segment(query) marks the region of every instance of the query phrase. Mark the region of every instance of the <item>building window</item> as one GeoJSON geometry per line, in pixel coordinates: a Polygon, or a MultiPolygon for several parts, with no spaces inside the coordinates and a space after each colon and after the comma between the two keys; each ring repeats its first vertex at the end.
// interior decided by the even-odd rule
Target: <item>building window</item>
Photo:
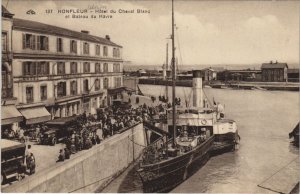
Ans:
{"type": "Polygon", "coordinates": [[[118,58],[120,58],[120,49],[118,47],[116,50],[117,54],[116,52],[118,58]]]}
{"type": "Polygon", "coordinates": [[[99,57],[100,53],[100,45],[96,45],[96,55],[98,55],[99,57]]]}
{"type": "Polygon", "coordinates": [[[66,96],[66,82],[59,82],[57,86],[57,96],[60,97],[66,96]]]}
{"type": "Polygon", "coordinates": [[[77,93],[77,81],[73,81],[71,82],[70,91],[71,96],[72,95],[76,95],[77,93]]]}
{"type": "Polygon", "coordinates": [[[103,85],[104,89],[108,89],[109,87],[109,83],[108,78],[104,78],[104,80],[103,85]]]}
{"type": "Polygon", "coordinates": [[[7,33],[6,32],[2,32],[2,51],[7,51],[8,50],[8,46],[7,33]]]}
{"type": "Polygon", "coordinates": [[[7,71],[3,71],[3,65],[2,67],[2,89],[8,88],[7,87],[8,84],[7,83],[7,71]]]}
{"type": "Polygon", "coordinates": [[[120,68],[120,64],[113,64],[113,72],[121,72],[120,68]]]}
{"type": "Polygon", "coordinates": [[[104,46],[103,49],[103,56],[107,57],[108,55],[108,50],[107,46],[104,46]]]}
{"type": "Polygon", "coordinates": [[[76,74],[77,72],[77,62],[71,62],[71,66],[70,70],[71,74],[76,74]]]}
{"type": "Polygon", "coordinates": [[[113,48],[113,57],[116,57],[116,48],[113,48]]]}
{"type": "Polygon", "coordinates": [[[40,50],[44,50],[48,51],[49,50],[49,46],[48,41],[49,43],[49,38],[46,36],[37,36],[37,49],[40,50]]]}
{"type": "Polygon", "coordinates": [[[115,77],[114,79],[116,89],[118,87],[121,87],[121,77],[115,77]]]}
{"type": "Polygon", "coordinates": [[[85,72],[83,73],[89,73],[90,71],[90,63],[88,62],[86,62],[82,65],[84,65],[83,71],[85,72]]]}
{"type": "Polygon", "coordinates": [[[34,62],[23,62],[23,74],[24,76],[29,75],[36,75],[36,73],[35,69],[36,63],[34,62]]]}
{"type": "Polygon", "coordinates": [[[47,99],[47,86],[40,86],[40,90],[41,98],[42,101],[47,99]]]}
{"type": "Polygon", "coordinates": [[[108,71],[108,64],[106,63],[105,62],[103,66],[103,70],[106,74],[108,71]]]}
{"type": "Polygon", "coordinates": [[[95,66],[95,73],[100,73],[101,72],[101,68],[100,63],[96,63],[95,66]]]}
{"type": "Polygon", "coordinates": [[[26,102],[29,103],[33,102],[33,87],[26,87],[26,102]]]}
{"type": "Polygon", "coordinates": [[[71,40],[70,43],[70,52],[73,53],[77,53],[77,41],[73,40],[71,40]]]}
{"type": "Polygon", "coordinates": [[[49,75],[49,62],[38,62],[36,66],[37,70],[36,69],[37,75],[49,75]]]}
{"type": "Polygon", "coordinates": [[[27,49],[27,48],[35,50],[35,46],[36,42],[35,44],[36,40],[36,36],[35,36],[31,34],[23,34],[23,49],[27,49]]]}
{"type": "Polygon", "coordinates": [[[45,75],[49,75],[49,62],[23,62],[23,75],[26,76],[31,75],[31,76],[35,75],[38,76],[45,75]]]}
{"type": "Polygon", "coordinates": [[[100,89],[100,81],[101,80],[97,79],[95,81],[95,91],[99,91],[100,89]]]}
{"type": "Polygon", "coordinates": [[[113,48],[113,57],[119,58],[120,56],[120,52],[119,48],[113,48]]]}
{"type": "Polygon", "coordinates": [[[89,91],[89,84],[87,79],[83,81],[83,91],[86,93],[90,92],[89,91]]]}
{"type": "Polygon", "coordinates": [[[83,54],[89,54],[89,45],[86,41],[83,46],[83,54]]]}
{"type": "Polygon", "coordinates": [[[2,62],[2,92],[1,94],[2,98],[8,98],[13,96],[12,88],[11,77],[11,72],[8,71],[8,65],[5,61],[3,64],[2,62]]]}
{"type": "Polygon", "coordinates": [[[65,74],[65,63],[63,62],[57,62],[57,74],[60,75],[65,74]]]}
{"type": "Polygon", "coordinates": [[[63,39],[61,38],[57,38],[57,52],[63,52],[63,39]]]}

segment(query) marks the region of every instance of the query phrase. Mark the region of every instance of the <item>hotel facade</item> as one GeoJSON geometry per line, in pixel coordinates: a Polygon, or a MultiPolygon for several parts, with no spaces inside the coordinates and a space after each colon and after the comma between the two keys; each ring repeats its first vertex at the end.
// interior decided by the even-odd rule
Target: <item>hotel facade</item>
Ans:
{"type": "MultiPolygon", "coordinates": [[[[112,42],[107,34],[105,38],[90,35],[88,31],[83,31],[79,32],[59,27],[22,19],[12,18],[11,32],[11,49],[12,55],[10,64],[11,70],[11,78],[10,91],[12,91],[12,98],[16,99],[14,106],[20,112],[23,117],[24,124],[28,125],[42,122],[59,117],[65,117],[86,113],[96,114],[98,108],[107,106],[111,98],[108,94],[108,90],[121,87],[123,83],[122,47],[112,42]]],[[[3,64],[2,66],[2,81],[3,79],[3,64]]],[[[4,88],[2,83],[2,98],[4,88]]],[[[4,32],[2,30],[2,41],[4,32]]],[[[7,112],[1,112],[5,115],[7,112]]]]}

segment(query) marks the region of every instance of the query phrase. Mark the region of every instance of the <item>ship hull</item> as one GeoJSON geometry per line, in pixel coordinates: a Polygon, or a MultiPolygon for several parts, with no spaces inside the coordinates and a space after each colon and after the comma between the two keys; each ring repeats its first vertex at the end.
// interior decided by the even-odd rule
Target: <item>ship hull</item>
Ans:
{"type": "Polygon", "coordinates": [[[203,163],[205,163],[209,158],[209,152],[213,144],[214,140],[214,135],[207,140],[192,150],[180,156],[158,163],[150,165],[141,165],[138,173],[143,183],[143,191],[148,193],[159,192],[167,192],[174,188],[188,178],[191,174],[195,172],[196,167],[201,167],[203,163]]]}
{"type": "Polygon", "coordinates": [[[230,132],[229,133],[221,134],[215,134],[215,139],[212,147],[210,151],[210,155],[213,156],[219,155],[225,153],[233,151],[236,149],[236,145],[237,145],[239,141],[239,137],[238,132],[234,133],[230,132]]]}

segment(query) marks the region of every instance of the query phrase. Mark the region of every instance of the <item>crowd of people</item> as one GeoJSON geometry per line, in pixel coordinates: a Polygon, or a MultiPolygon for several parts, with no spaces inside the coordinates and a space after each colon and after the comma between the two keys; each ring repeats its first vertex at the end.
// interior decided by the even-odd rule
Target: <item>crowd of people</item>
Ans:
{"type": "Polygon", "coordinates": [[[107,107],[103,110],[98,112],[97,115],[93,115],[84,113],[76,119],[77,124],[76,124],[72,133],[67,137],[66,142],[66,147],[59,151],[58,161],[63,161],[70,158],[70,155],[75,153],[81,150],[90,148],[94,145],[99,144],[103,140],[115,134],[120,133],[130,127],[138,123],[152,119],[154,115],[158,115],[160,113],[164,111],[171,106],[167,104],[160,104],[156,106],[149,106],[145,104],[140,105],[137,107],[133,108],[131,104],[128,104],[124,106],[115,106],[107,107]]]}

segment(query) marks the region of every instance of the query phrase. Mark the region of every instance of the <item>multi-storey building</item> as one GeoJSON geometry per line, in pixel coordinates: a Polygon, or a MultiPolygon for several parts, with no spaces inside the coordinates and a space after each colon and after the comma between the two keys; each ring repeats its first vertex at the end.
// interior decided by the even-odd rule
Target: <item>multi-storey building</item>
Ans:
{"type": "Polygon", "coordinates": [[[13,20],[12,35],[13,39],[12,43],[13,57],[12,63],[13,75],[13,95],[17,100],[17,107],[24,117],[25,123],[30,124],[42,122],[57,117],[66,117],[75,114],[80,114],[84,112],[94,114],[98,108],[107,104],[108,99],[107,90],[111,88],[116,88],[122,86],[123,82],[122,75],[122,47],[112,42],[108,35],[104,38],[90,35],[88,31],[83,31],[79,32],[59,27],[32,21],[14,18],[13,20]]]}
{"type": "Polygon", "coordinates": [[[2,6],[2,48],[1,46],[2,52],[2,72],[1,76],[2,80],[1,91],[1,124],[2,132],[6,130],[14,130],[18,128],[19,122],[23,120],[23,116],[21,114],[16,108],[16,104],[17,100],[13,96],[13,88],[12,75],[13,71],[12,64],[12,55],[13,57],[12,50],[12,35],[13,15],[6,8],[2,6]]]}

